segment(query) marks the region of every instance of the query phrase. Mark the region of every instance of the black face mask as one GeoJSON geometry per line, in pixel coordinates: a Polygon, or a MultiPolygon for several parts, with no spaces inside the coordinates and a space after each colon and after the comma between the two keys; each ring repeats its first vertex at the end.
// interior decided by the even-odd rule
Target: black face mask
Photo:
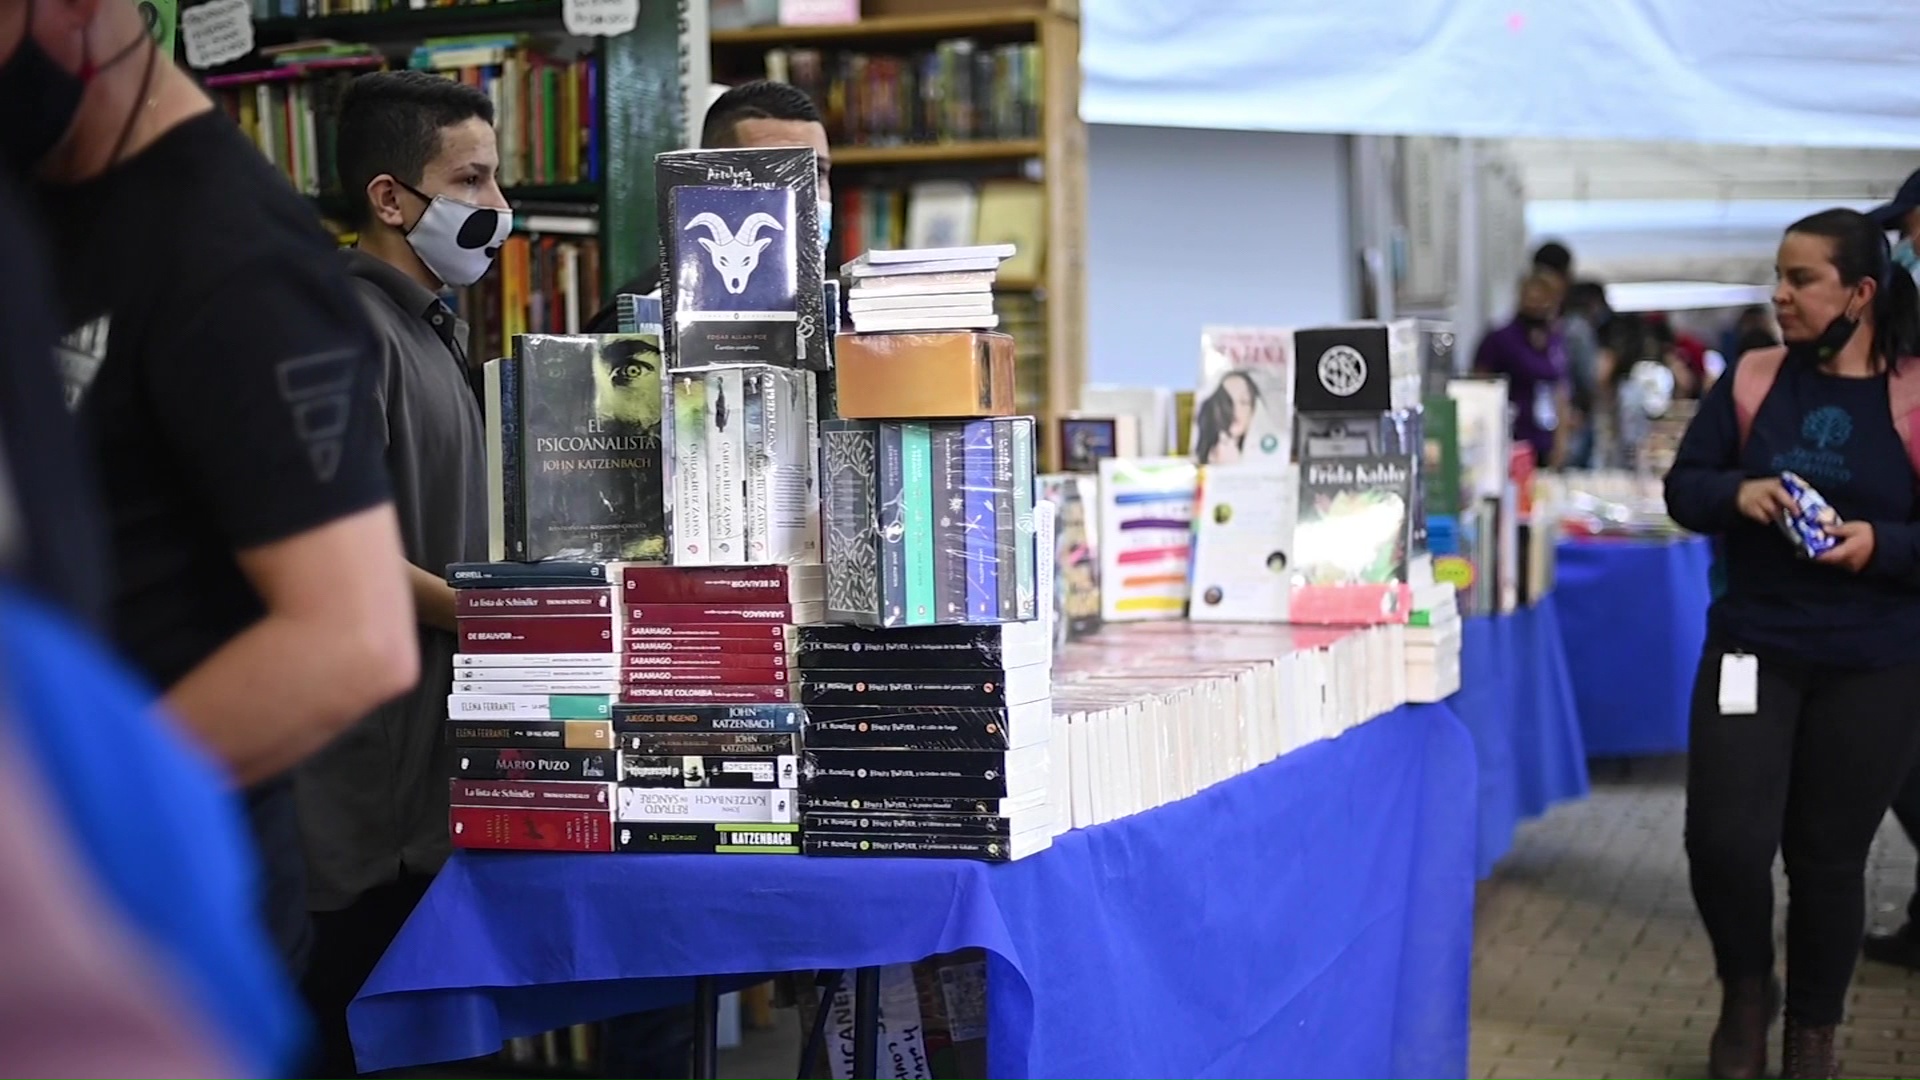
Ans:
{"type": "Polygon", "coordinates": [[[1811,341],[1787,344],[1787,354],[1789,361],[1811,366],[1818,366],[1831,360],[1849,343],[1858,327],[1859,320],[1842,311],[1811,341]]]}
{"type": "Polygon", "coordinates": [[[46,54],[28,32],[13,56],[0,64],[0,167],[24,184],[30,181],[39,165],[66,135],[79,108],[85,83],[81,77],[60,67],[46,54]]]}

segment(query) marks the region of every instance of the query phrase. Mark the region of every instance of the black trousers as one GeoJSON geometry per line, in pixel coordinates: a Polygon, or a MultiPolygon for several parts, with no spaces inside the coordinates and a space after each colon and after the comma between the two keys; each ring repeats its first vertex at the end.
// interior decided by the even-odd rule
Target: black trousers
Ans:
{"type": "MultiPolygon", "coordinates": [[[[1920,763],[1916,763],[1896,795],[1891,808],[1909,840],[1916,848],[1920,848],[1920,763]]],[[[1920,867],[1917,867],[1915,889],[1909,900],[1907,908],[1907,919],[1911,933],[1920,933],[1920,867]]]]}
{"type": "Polygon", "coordinates": [[[303,997],[314,1014],[319,1044],[310,1076],[334,1078],[359,1076],[347,1030],[346,1009],[433,881],[431,875],[411,875],[369,891],[343,910],[313,913],[314,936],[310,962],[302,986],[303,997]]]}
{"type": "Polygon", "coordinates": [[[1722,716],[1718,704],[1719,676],[1726,643],[1715,640],[1704,651],[1693,694],[1687,787],[1686,840],[1693,894],[1713,946],[1718,973],[1724,979],[1770,975],[1774,971],[1772,866],[1776,851],[1784,857],[1790,892],[1787,925],[1787,1014],[1807,1026],[1839,1023],[1864,929],[1864,873],[1871,840],[1920,749],[1920,662],[1865,672],[1808,666],[1770,658],[1761,661],[1757,715],[1722,716]]]}

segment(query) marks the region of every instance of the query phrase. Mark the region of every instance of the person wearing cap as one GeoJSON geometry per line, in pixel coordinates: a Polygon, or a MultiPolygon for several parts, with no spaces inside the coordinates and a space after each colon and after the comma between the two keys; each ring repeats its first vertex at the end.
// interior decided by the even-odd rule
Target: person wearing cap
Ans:
{"type": "MultiPolygon", "coordinates": [[[[1916,254],[1915,241],[1920,235],[1920,171],[1915,171],[1901,186],[1893,200],[1868,212],[1867,216],[1883,229],[1901,236],[1892,251],[1893,260],[1916,277],[1920,277],[1920,254],[1916,254]]],[[[1906,922],[1891,932],[1869,932],[1863,940],[1863,955],[1870,960],[1920,971],[1920,870],[1916,870],[1916,886],[1908,901],[1906,922]]],[[[1920,849],[1920,766],[1909,776],[1893,802],[1891,810],[1912,844],[1920,849]]]]}
{"type": "Polygon", "coordinates": [[[378,343],[376,396],[415,610],[422,678],[411,692],[381,707],[302,766],[295,779],[317,949],[303,988],[321,1026],[324,1076],[355,1075],[344,1010],[450,853],[442,728],[453,676],[454,594],[444,577],[447,564],[487,559],[484,425],[466,354],[467,328],[441,296],[445,288],[472,286],[488,272],[513,220],[497,180],[498,154],[493,104],[485,92],[426,71],[368,73],[348,84],[336,111],[337,168],[358,236],[356,247],[341,254],[378,343]]]}
{"type": "Polygon", "coordinates": [[[1916,171],[1904,181],[1893,200],[1868,212],[1868,217],[1887,231],[1899,234],[1900,239],[1893,248],[1893,260],[1914,275],[1920,276],[1920,252],[1916,252],[1916,241],[1920,241],[1920,171],[1916,171]]]}

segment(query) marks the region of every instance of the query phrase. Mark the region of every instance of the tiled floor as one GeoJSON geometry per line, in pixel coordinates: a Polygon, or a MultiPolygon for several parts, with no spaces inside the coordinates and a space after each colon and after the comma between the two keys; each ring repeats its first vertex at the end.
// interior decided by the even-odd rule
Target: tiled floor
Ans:
{"type": "MultiPolygon", "coordinates": [[[[1719,1006],[1710,953],[1690,900],[1682,842],[1682,767],[1678,761],[1639,763],[1629,775],[1597,773],[1591,798],[1560,808],[1520,831],[1514,849],[1480,890],[1477,913],[1471,1063],[1472,1077],[1703,1077],[1706,1045],[1719,1006]]],[[[1920,1078],[1920,976],[1864,962],[1856,975],[1841,1055],[1844,1076],[1920,1078]]],[[[1914,852],[1890,820],[1876,843],[1869,881],[1870,921],[1895,924],[1914,880],[1914,852]]],[[[1776,907],[1784,914],[1784,884],[1776,891],[1776,907]]]]}

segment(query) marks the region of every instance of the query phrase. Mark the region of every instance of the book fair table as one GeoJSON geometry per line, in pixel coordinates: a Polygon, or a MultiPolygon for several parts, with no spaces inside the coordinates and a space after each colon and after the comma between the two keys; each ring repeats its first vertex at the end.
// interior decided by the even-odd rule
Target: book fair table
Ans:
{"type": "Polygon", "coordinates": [[[1710,601],[1710,546],[1704,538],[1689,537],[1672,541],[1589,539],[1566,541],[1559,545],[1556,593],[1561,630],[1587,757],[1622,758],[1683,753],[1688,743],[1688,704],[1706,627],[1706,611],[1710,601]]]}
{"type": "Polygon", "coordinates": [[[1512,613],[1467,618],[1463,627],[1461,690],[1446,702],[1472,734],[1479,765],[1477,875],[1484,879],[1508,850],[1518,825],[1562,801],[1583,798],[1590,789],[1584,747],[1558,610],[1561,599],[1557,592],[1512,613]]]}
{"type": "Polygon", "coordinates": [[[958,860],[586,854],[455,854],[349,1011],[361,1069],[376,1070],[490,1054],[506,1039],[688,999],[695,979],[720,975],[722,988],[777,971],[868,968],[976,946],[988,952],[988,1057],[991,1076],[1445,1076],[1465,1073],[1476,833],[1475,804],[1459,795],[1478,786],[1474,741],[1446,705],[1408,705],[1296,749],[1181,800],[1064,834],[1035,856],[999,866],[958,860]]]}

